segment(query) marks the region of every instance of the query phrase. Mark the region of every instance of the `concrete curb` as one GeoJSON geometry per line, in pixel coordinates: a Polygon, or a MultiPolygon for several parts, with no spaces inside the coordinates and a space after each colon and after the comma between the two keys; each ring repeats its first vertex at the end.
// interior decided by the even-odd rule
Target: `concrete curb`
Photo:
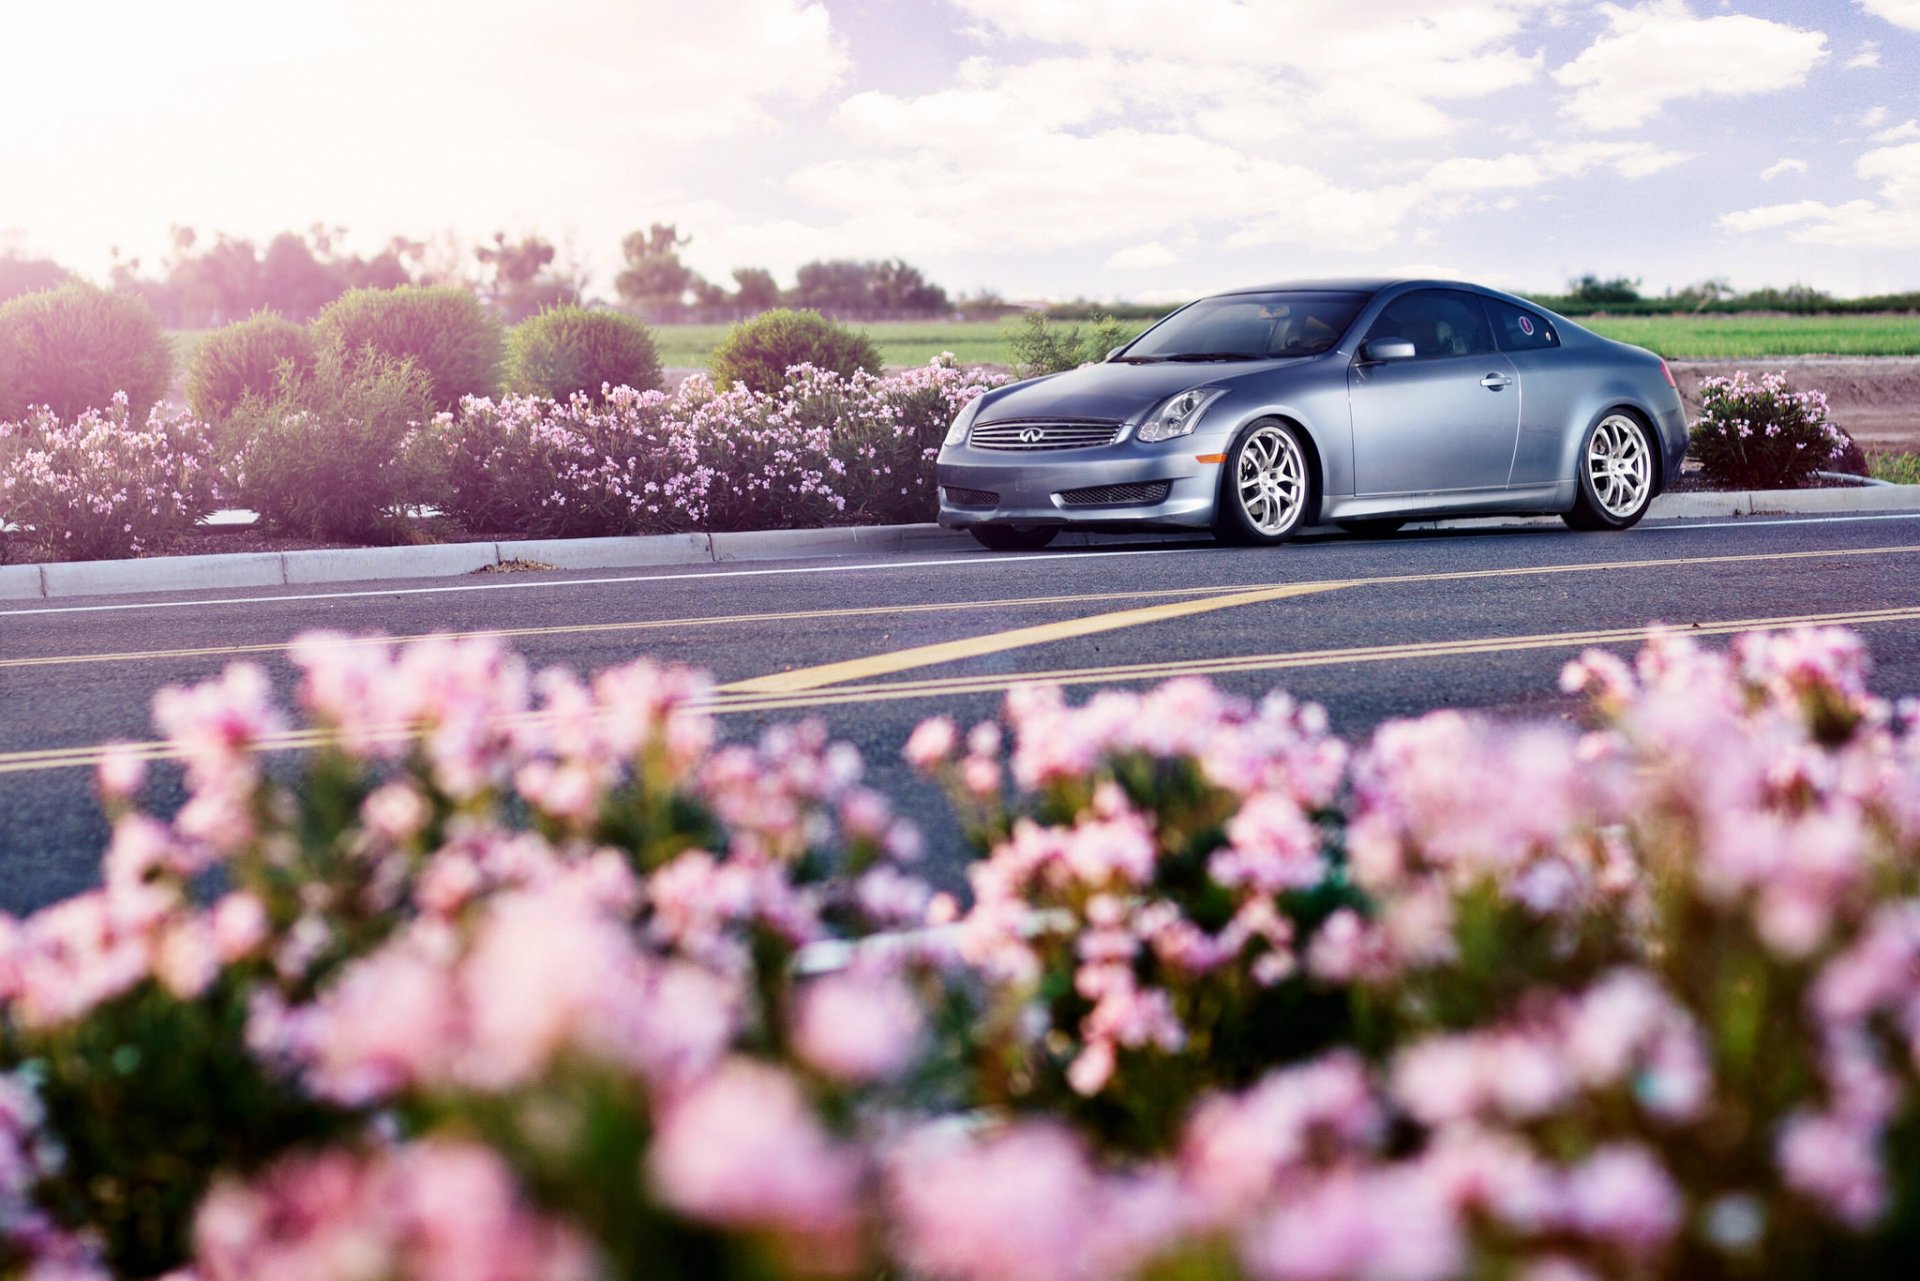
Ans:
{"type": "MultiPolygon", "coordinates": [[[[223,554],[0,566],[0,601],[460,576],[509,562],[528,562],[568,570],[651,568],[902,553],[974,546],[968,535],[929,524],[438,544],[398,547],[223,554]]],[[[1648,519],[1732,518],[1753,515],[1920,511],[1920,484],[1843,489],[1665,494],[1649,508],[1648,519]]],[[[1123,545],[1137,542],[1205,541],[1206,534],[1106,535],[1068,532],[1054,543],[1058,547],[1123,545]]],[[[1412,523],[1414,529],[1493,527],[1558,523],[1557,518],[1496,517],[1412,523]]]]}

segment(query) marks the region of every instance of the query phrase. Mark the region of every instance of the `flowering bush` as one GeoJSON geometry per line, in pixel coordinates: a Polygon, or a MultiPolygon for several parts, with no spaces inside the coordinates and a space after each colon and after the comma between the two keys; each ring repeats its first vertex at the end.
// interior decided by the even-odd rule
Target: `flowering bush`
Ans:
{"type": "Polygon", "coordinates": [[[21,537],[47,556],[70,560],[123,556],[157,547],[194,524],[213,508],[215,469],[210,429],[187,414],[150,411],[143,425],[133,421],[125,394],[116,394],[107,409],[86,411],[70,421],[42,408],[15,422],[0,421],[0,521],[18,525],[21,537]]]}
{"type": "Polygon", "coordinates": [[[1823,392],[1791,390],[1784,373],[1767,373],[1755,381],[1742,370],[1729,377],[1708,377],[1699,384],[1703,410],[1691,431],[1691,449],[1709,481],[1721,487],[1779,488],[1798,487],[1848,447],[1848,437],[1828,419],[1829,407],[1823,392]]]}
{"type": "Polygon", "coordinates": [[[996,1101],[1076,1117],[1105,1140],[1127,1147],[1166,1147],[1205,1088],[1248,1083],[1260,1068],[1323,1048],[1344,1030],[1344,1003],[1329,1001],[1300,981],[1314,930],[1345,897],[1333,877],[1331,826],[1347,756],[1319,710],[1275,694],[1256,707],[1223,697],[1204,681],[1188,679],[1143,696],[1108,690],[1076,710],[1046,687],[1022,687],[1009,697],[1010,754],[997,724],[978,725],[963,741],[945,719],[924,722],[906,747],[910,760],[943,776],[988,853],[968,870],[974,902],[959,924],[960,950],[992,993],[976,1034],[986,1067],[982,1085],[996,1101]]]}
{"type": "Polygon", "coordinates": [[[115,821],[100,888],[0,929],[0,1265],[21,1275],[364,1278],[923,1277],[938,1281],[1207,1277],[1292,1281],[1900,1275],[1920,1231],[1920,727],[1867,691],[1865,648],[1842,631],[1747,635],[1724,652],[1661,636],[1632,661],[1592,652],[1565,669],[1586,724],[1505,725],[1449,711],[1383,727],[1355,752],[1284,695],[1249,705],[1194,681],[1072,705],[1044,688],[1013,694],[1003,724],[923,723],[906,752],[945,781],[980,847],[965,908],[911,875],[917,840],[818,725],[773,727],[754,744],[719,743],[700,675],[639,663],[598,675],[532,671],[494,642],[308,637],[295,646],[301,729],[254,666],[158,699],[155,718],[185,765],[187,801],[166,823],[139,811],[140,759],[111,753],[99,778],[115,821]],[[299,776],[263,765],[279,744],[307,748],[299,776]]]}
{"type": "Polygon", "coordinates": [[[935,508],[932,462],[947,426],[962,406],[993,384],[942,359],[920,369],[882,377],[860,372],[848,378],[802,366],[770,395],[737,387],[720,394],[702,377],[691,378],[672,395],[615,387],[600,401],[579,394],[564,402],[529,396],[464,401],[457,413],[441,415],[415,442],[425,466],[444,478],[442,506],[471,528],[550,536],[747,529],[927,519],[935,508]]]}

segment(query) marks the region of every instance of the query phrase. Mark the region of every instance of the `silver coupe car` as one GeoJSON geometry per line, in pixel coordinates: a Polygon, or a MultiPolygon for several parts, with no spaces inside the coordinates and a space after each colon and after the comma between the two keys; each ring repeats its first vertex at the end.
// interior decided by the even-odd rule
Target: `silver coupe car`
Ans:
{"type": "Polygon", "coordinates": [[[1177,310],[1097,364],[996,389],[971,402],[954,421],[937,460],[941,525],[966,529],[996,551],[1042,547],[1061,530],[1210,529],[1227,541],[1277,545],[1309,525],[1331,523],[1361,535],[1390,532],[1409,520],[1503,513],[1557,514],[1577,530],[1617,530],[1633,526],[1680,467],[1687,445],[1686,417],[1671,372],[1657,354],[1604,338],[1519,298],[1467,283],[1421,280],[1336,280],[1274,285],[1206,297],[1177,310]]]}

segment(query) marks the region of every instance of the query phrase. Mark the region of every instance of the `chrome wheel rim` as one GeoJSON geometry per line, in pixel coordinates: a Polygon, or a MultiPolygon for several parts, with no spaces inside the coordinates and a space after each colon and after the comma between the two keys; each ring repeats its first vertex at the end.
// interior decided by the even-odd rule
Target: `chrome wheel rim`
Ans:
{"type": "Polygon", "coordinates": [[[1292,435],[1276,425],[1258,427],[1246,440],[1238,456],[1236,481],[1239,504],[1250,524],[1262,534],[1273,535],[1285,532],[1296,523],[1303,508],[1306,490],[1306,467],[1300,447],[1292,435]]]}
{"type": "Polygon", "coordinates": [[[1644,430],[1636,420],[1617,413],[1604,419],[1595,430],[1589,444],[1586,459],[1587,473],[1597,500],[1602,508],[1614,517],[1626,517],[1638,510],[1650,492],[1652,472],[1651,453],[1644,430]]]}

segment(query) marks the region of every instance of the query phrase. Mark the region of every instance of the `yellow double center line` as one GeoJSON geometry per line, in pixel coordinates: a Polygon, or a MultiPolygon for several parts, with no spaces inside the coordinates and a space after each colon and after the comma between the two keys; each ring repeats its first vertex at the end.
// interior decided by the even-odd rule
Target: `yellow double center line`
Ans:
{"type": "MultiPolygon", "coordinates": [[[[859,684],[873,677],[1209,612],[1348,588],[1629,570],[1916,554],[1920,545],[1669,558],[1398,575],[1245,588],[1218,586],[672,619],[468,632],[459,636],[528,637],[1040,606],[1185,596],[1176,600],[938,643],[760,677],[722,686],[704,706],[718,714],[762,712],[1000,692],[1020,684],[1047,682],[1074,686],[1376,662],[1404,661],[1636,642],[1655,630],[1644,626],[1351,647],[859,684]]],[[[1920,621],[1920,605],[1697,622],[1684,629],[1691,634],[1713,635],[1819,625],[1855,626],[1920,621]]],[[[282,652],[285,643],[244,646],[0,660],[0,667],[282,652]]],[[[0,753],[0,774],[96,765],[107,750],[104,744],[0,753]]],[[[262,751],[303,750],[335,741],[329,730],[308,728],[268,735],[258,745],[262,751]]],[[[180,749],[163,740],[121,746],[145,759],[177,759],[180,749]]],[[[380,729],[379,737],[398,741],[416,735],[417,727],[397,723],[380,729]]],[[[515,721],[539,721],[538,712],[521,714],[515,721]]],[[[387,638],[363,638],[353,643],[388,643],[387,638]]]]}

